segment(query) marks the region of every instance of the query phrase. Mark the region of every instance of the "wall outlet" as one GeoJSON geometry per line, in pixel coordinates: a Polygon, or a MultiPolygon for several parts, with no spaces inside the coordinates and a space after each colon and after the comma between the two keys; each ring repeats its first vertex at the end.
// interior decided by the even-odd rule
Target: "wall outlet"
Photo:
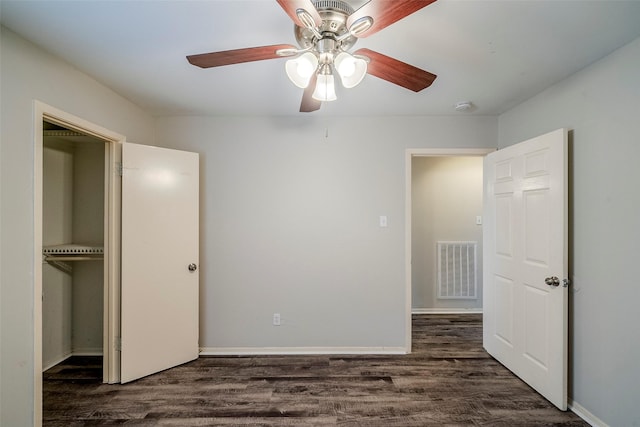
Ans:
{"type": "Polygon", "coordinates": [[[281,320],[280,313],[274,313],[273,316],[273,325],[276,326],[280,326],[281,324],[281,320]]]}

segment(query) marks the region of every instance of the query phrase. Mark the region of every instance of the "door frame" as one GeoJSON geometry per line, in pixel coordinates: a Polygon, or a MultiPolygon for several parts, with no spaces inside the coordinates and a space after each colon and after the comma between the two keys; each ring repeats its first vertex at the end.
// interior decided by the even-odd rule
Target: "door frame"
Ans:
{"type": "Polygon", "coordinates": [[[34,341],[33,345],[34,377],[33,391],[34,395],[34,425],[42,425],[42,406],[43,402],[42,389],[42,233],[43,208],[42,204],[43,190],[43,122],[45,121],[98,138],[105,141],[105,178],[104,247],[103,350],[103,381],[109,383],[120,382],[120,361],[116,341],[119,334],[120,324],[120,228],[121,178],[116,168],[121,161],[121,145],[127,140],[124,136],[39,101],[34,101],[33,129],[34,151],[34,200],[33,225],[34,247],[33,259],[34,281],[34,341]]]}
{"type": "Polygon", "coordinates": [[[406,353],[411,353],[412,337],[412,228],[412,159],[415,157],[470,157],[475,156],[484,157],[498,148],[409,148],[405,150],[405,311],[406,315],[405,320],[405,349],[406,353]]]}

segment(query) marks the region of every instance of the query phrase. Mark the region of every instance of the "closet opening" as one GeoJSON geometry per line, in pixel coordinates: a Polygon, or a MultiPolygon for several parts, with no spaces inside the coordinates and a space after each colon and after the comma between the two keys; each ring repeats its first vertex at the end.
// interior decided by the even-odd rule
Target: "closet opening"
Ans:
{"type": "Polygon", "coordinates": [[[42,193],[42,371],[55,372],[56,366],[72,357],[84,357],[99,379],[103,379],[104,363],[104,298],[106,286],[105,273],[105,232],[107,225],[106,196],[108,192],[107,165],[109,143],[105,140],[44,120],[43,124],[42,193]]]}
{"type": "Polygon", "coordinates": [[[116,383],[120,381],[120,354],[118,343],[120,332],[120,232],[121,178],[119,171],[124,136],[83,119],[36,100],[34,104],[34,179],[33,220],[34,249],[33,253],[34,273],[33,289],[34,325],[33,368],[34,425],[42,423],[43,387],[43,371],[75,354],[89,354],[100,359],[96,371],[104,383],[116,383]]]}

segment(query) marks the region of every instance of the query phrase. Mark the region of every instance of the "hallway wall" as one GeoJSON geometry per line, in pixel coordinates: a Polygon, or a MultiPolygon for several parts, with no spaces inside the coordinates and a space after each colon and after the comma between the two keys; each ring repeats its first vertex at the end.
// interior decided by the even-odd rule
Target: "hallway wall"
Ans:
{"type": "Polygon", "coordinates": [[[482,179],[483,157],[425,157],[413,157],[412,167],[412,309],[419,310],[482,309],[482,226],[476,223],[476,216],[482,216],[482,179]],[[438,241],[476,241],[476,263],[477,297],[473,299],[438,299],[437,264],[437,254],[436,247],[438,241]]]}

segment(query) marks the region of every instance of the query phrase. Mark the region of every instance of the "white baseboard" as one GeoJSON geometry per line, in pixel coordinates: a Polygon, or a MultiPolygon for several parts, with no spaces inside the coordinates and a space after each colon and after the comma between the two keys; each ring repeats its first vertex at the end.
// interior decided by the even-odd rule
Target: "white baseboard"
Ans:
{"type": "Polygon", "coordinates": [[[606,423],[588,411],[588,410],[578,403],[570,399],[569,400],[568,405],[569,409],[589,424],[594,427],[610,427],[606,423]]]}
{"type": "Polygon", "coordinates": [[[73,356],[103,356],[103,352],[102,348],[88,348],[86,349],[75,349],[72,353],[73,356]]]}
{"type": "Polygon", "coordinates": [[[69,352],[62,355],[51,361],[43,361],[43,365],[42,372],[44,372],[57,365],[72,356],[74,354],[71,352],[69,352]]]}
{"type": "Polygon", "coordinates": [[[374,354],[403,355],[408,353],[404,347],[204,347],[200,349],[200,356],[218,356],[271,355],[370,355],[374,354]]]}
{"type": "Polygon", "coordinates": [[[483,310],[480,308],[469,309],[459,308],[412,308],[412,314],[482,314],[483,310]]]}
{"type": "Polygon", "coordinates": [[[47,362],[43,361],[43,366],[42,373],[57,365],[64,361],[70,357],[75,356],[103,356],[103,352],[102,348],[88,348],[86,349],[76,349],[63,355],[58,357],[52,361],[47,362]]]}

